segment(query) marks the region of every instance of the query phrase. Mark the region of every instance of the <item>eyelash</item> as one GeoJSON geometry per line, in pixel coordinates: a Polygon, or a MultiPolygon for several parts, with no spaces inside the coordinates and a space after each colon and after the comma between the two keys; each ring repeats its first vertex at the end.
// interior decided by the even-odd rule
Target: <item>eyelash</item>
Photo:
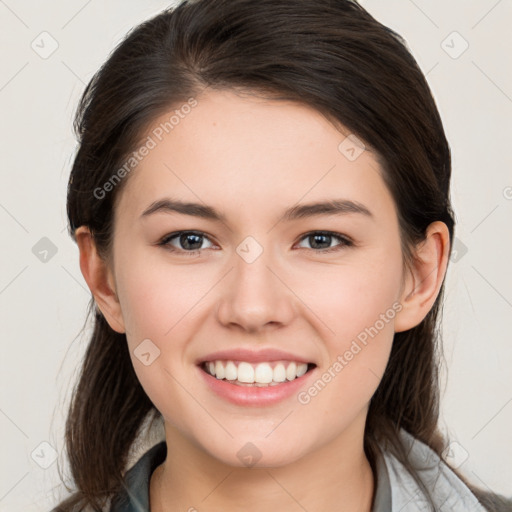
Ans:
{"type": "MultiPolygon", "coordinates": [[[[342,242],[338,245],[327,249],[314,250],[316,249],[308,249],[318,253],[323,254],[336,252],[346,247],[350,247],[354,245],[353,241],[341,234],[329,231],[312,231],[305,234],[299,239],[299,242],[314,235],[321,235],[336,238],[342,242]]],[[[171,252],[180,252],[185,255],[190,256],[197,256],[203,249],[189,251],[177,249],[169,245],[170,241],[184,234],[192,234],[209,239],[205,233],[196,231],[178,231],[164,236],[157,244],[158,246],[162,246],[171,252]]]]}

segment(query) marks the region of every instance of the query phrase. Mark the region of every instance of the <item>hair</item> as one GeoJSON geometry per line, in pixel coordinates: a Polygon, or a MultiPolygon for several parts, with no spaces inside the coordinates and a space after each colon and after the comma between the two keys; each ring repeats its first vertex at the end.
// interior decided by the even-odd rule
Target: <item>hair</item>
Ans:
{"type": "MultiPolygon", "coordinates": [[[[444,221],[453,239],[454,219],[449,196],[451,157],[440,116],[427,82],[402,37],[377,21],[354,0],[199,0],[181,2],[133,28],[86,86],[78,107],[74,125],[79,143],[68,183],[67,210],[70,234],[74,241],[77,227],[88,226],[100,255],[107,260],[112,252],[113,216],[117,198],[130,176],[126,176],[117,186],[103,187],[136,149],[151,122],[168,111],[209,89],[244,92],[278,100],[291,100],[314,108],[340,129],[347,129],[375,151],[382,168],[382,175],[396,205],[404,255],[410,260],[414,246],[425,239],[426,229],[433,221],[444,221]]],[[[94,311],[93,330],[71,399],[65,430],[66,450],[75,487],[74,492],[57,507],[57,511],[99,510],[121,490],[128,455],[146,418],[159,418],[159,414],[139,383],[131,362],[125,334],[115,333],[98,310],[94,311]]],[[[420,324],[405,332],[395,333],[388,365],[369,406],[364,435],[364,450],[375,475],[378,443],[385,443],[408,469],[433,505],[430,495],[411,464],[399,436],[401,427],[428,446],[442,459],[447,442],[438,428],[440,343],[438,321],[443,295],[443,286],[434,305],[420,324]]],[[[453,469],[488,510],[500,510],[501,496],[475,488],[453,469]]]]}

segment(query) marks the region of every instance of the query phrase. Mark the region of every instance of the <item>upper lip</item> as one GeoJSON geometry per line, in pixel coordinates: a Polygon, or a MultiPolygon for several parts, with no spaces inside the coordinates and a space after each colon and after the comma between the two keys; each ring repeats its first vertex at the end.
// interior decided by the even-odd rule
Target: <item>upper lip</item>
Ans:
{"type": "Polygon", "coordinates": [[[268,348],[256,351],[242,348],[238,348],[234,349],[224,350],[214,352],[197,360],[197,364],[201,364],[207,361],[226,360],[233,360],[244,361],[252,363],[278,361],[282,360],[289,361],[293,361],[303,363],[311,363],[312,361],[298,355],[278,349],[268,348]]]}

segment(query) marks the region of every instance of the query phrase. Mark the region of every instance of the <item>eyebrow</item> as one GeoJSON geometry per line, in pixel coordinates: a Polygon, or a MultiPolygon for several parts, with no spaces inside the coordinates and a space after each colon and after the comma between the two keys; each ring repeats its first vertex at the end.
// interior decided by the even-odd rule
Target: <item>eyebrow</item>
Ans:
{"type": "MultiPolygon", "coordinates": [[[[369,209],[359,202],[342,199],[334,199],[325,201],[297,205],[287,209],[282,216],[280,221],[291,221],[315,216],[326,215],[343,215],[352,213],[361,214],[372,218],[373,216],[369,209]]],[[[146,217],[157,212],[174,213],[178,213],[206,219],[225,223],[227,221],[226,216],[208,205],[165,198],[156,201],[150,204],[148,208],[142,213],[141,218],[146,217]]]]}

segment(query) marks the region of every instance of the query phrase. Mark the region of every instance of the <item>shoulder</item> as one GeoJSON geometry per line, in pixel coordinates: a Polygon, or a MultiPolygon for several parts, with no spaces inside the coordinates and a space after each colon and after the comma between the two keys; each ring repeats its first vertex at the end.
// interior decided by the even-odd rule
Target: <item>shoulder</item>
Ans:
{"type": "MultiPolygon", "coordinates": [[[[419,478],[426,488],[436,506],[436,510],[456,512],[486,512],[478,500],[467,486],[435,452],[428,446],[415,438],[402,428],[400,434],[402,442],[408,453],[408,458],[411,464],[415,469],[419,478]]],[[[431,509],[425,492],[404,465],[389,451],[383,450],[382,454],[389,483],[392,505],[392,510],[427,511],[431,509]]]]}

